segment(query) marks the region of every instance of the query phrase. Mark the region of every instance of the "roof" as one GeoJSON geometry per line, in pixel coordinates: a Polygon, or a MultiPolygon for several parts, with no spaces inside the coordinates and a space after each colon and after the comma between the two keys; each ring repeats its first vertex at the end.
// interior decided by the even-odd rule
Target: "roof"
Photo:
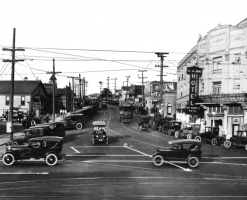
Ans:
{"type": "Polygon", "coordinates": [[[106,126],[106,123],[103,121],[94,121],[93,124],[93,126],[106,126]]]}
{"type": "MultiPolygon", "coordinates": [[[[40,84],[42,84],[43,83],[39,80],[35,80],[31,81],[27,80],[28,81],[14,81],[14,93],[17,94],[32,94],[40,84]]],[[[11,90],[11,81],[0,81],[0,94],[10,94],[11,90]]]]}
{"type": "Polygon", "coordinates": [[[174,140],[167,142],[170,144],[181,144],[179,143],[188,144],[200,144],[202,143],[195,139],[181,139],[179,140],[174,140]]]}

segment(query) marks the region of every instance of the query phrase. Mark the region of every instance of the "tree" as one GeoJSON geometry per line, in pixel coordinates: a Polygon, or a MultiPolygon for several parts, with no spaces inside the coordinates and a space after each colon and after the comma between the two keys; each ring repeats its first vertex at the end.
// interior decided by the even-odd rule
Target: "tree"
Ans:
{"type": "Polygon", "coordinates": [[[103,98],[107,99],[108,97],[108,99],[111,98],[112,98],[112,93],[108,88],[104,88],[101,92],[100,97],[101,99],[105,99],[103,98]]]}

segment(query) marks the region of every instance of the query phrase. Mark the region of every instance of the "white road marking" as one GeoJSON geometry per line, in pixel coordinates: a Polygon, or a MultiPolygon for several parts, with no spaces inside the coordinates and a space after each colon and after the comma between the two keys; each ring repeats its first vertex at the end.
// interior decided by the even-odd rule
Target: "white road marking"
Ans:
{"type": "Polygon", "coordinates": [[[126,148],[139,153],[143,155],[148,157],[152,157],[152,156],[145,153],[132,148],[127,146],[123,146],[126,148]]]}
{"type": "Polygon", "coordinates": [[[80,153],[78,150],[73,147],[69,147],[72,149],[77,153],[80,153]]]}
{"type": "Polygon", "coordinates": [[[48,172],[0,172],[1,175],[21,175],[25,174],[26,176],[26,174],[30,175],[34,175],[32,174],[37,175],[47,175],[50,173],[48,172]]]}

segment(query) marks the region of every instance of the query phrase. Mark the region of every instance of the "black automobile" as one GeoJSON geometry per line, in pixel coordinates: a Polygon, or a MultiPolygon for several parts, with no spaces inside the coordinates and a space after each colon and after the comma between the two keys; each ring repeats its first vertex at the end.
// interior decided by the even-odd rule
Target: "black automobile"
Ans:
{"type": "Polygon", "coordinates": [[[164,125],[167,126],[167,123],[173,119],[169,117],[161,117],[161,119],[160,126],[158,127],[160,132],[164,132],[162,130],[162,128],[164,125]]]}
{"type": "Polygon", "coordinates": [[[153,156],[153,161],[154,165],[159,166],[161,166],[164,162],[168,162],[175,163],[175,162],[182,163],[182,162],[186,163],[190,166],[188,167],[194,168],[198,166],[201,159],[202,152],[201,149],[201,144],[202,143],[197,140],[193,139],[183,139],[179,140],[175,140],[167,142],[172,146],[169,148],[157,148],[154,152],[152,158],[153,156]]]}
{"type": "Polygon", "coordinates": [[[220,135],[219,134],[219,127],[215,127],[207,126],[206,125],[204,133],[201,133],[200,136],[196,136],[199,137],[201,137],[201,141],[206,142],[210,142],[213,146],[220,145],[224,144],[225,140],[225,137],[220,135]]]}
{"type": "Polygon", "coordinates": [[[162,127],[161,125],[161,129],[160,131],[165,133],[169,135],[170,136],[175,134],[175,132],[181,129],[181,126],[182,122],[177,121],[173,120],[171,121],[166,121],[163,125],[162,127]]]}
{"type": "Polygon", "coordinates": [[[18,146],[7,146],[6,150],[2,157],[2,160],[5,165],[12,165],[17,161],[29,159],[44,159],[47,165],[52,166],[57,164],[58,160],[61,160],[66,155],[61,153],[62,152],[63,144],[63,137],[49,136],[43,136],[45,137],[40,137],[32,138],[28,140],[27,144],[18,146]]]}
{"type": "Polygon", "coordinates": [[[160,127],[162,115],[160,114],[154,114],[154,117],[152,122],[152,126],[154,129],[158,129],[160,127]]]}
{"type": "Polygon", "coordinates": [[[137,126],[138,124],[138,129],[142,131],[143,130],[150,130],[151,127],[150,122],[150,117],[148,116],[142,116],[140,122],[138,122],[137,126]]]}
{"type": "Polygon", "coordinates": [[[64,119],[65,128],[77,128],[75,129],[80,130],[84,127],[85,121],[85,119],[84,114],[71,114],[67,116],[64,119]]]}
{"type": "Polygon", "coordinates": [[[23,132],[23,134],[16,137],[8,142],[7,145],[14,146],[22,145],[24,144],[31,138],[45,136],[53,136],[64,137],[66,134],[64,124],[65,123],[58,121],[54,122],[51,122],[43,124],[39,124],[35,126],[31,126],[29,129],[25,129],[23,132]]]}
{"type": "Polygon", "coordinates": [[[224,146],[227,148],[230,148],[231,146],[236,147],[244,147],[246,151],[247,149],[247,130],[240,130],[236,131],[235,135],[234,135],[228,139],[224,142],[224,146]]]}
{"type": "Polygon", "coordinates": [[[106,131],[106,123],[103,121],[94,121],[93,124],[93,132],[91,134],[91,138],[93,146],[94,144],[99,142],[103,142],[107,144],[108,144],[108,139],[106,131]]]}

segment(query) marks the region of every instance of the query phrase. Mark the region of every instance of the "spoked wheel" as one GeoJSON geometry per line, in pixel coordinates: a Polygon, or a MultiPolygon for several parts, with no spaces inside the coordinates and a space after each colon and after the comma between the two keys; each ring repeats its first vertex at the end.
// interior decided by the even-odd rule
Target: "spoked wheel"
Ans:
{"type": "Polygon", "coordinates": [[[4,164],[10,166],[8,165],[13,165],[15,161],[15,159],[13,155],[9,153],[6,153],[6,155],[5,153],[2,159],[2,160],[4,164]]]}
{"type": "Polygon", "coordinates": [[[179,137],[179,133],[180,132],[176,131],[174,136],[176,137],[174,138],[178,138],[179,137]]]}
{"type": "Polygon", "coordinates": [[[187,136],[187,139],[191,139],[192,137],[191,133],[190,135],[189,133],[187,136]]]}
{"type": "Polygon", "coordinates": [[[231,142],[228,140],[227,139],[224,143],[224,147],[226,148],[230,148],[231,146],[231,142]]]}
{"type": "Polygon", "coordinates": [[[11,143],[11,146],[18,146],[18,143],[15,141],[11,143]]]}
{"type": "Polygon", "coordinates": [[[76,125],[76,129],[79,130],[81,130],[83,127],[82,123],[77,123],[76,125]]]}
{"type": "Polygon", "coordinates": [[[161,166],[163,164],[164,160],[162,156],[160,155],[156,155],[155,157],[154,155],[153,161],[154,165],[159,166],[161,166]]]}
{"type": "Polygon", "coordinates": [[[197,167],[199,164],[199,159],[196,157],[190,157],[188,160],[188,165],[193,168],[197,167]]]}
{"type": "Polygon", "coordinates": [[[58,160],[56,155],[54,154],[48,154],[45,159],[45,160],[47,164],[47,165],[52,166],[56,165],[58,160]]]}
{"type": "Polygon", "coordinates": [[[202,140],[200,136],[196,136],[195,139],[199,141],[200,143],[201,141],[202,140]]]}
{"type": "Polygon", "coordinates": [[[217,141],[214,137],[211,141],[211,143],[214,147],[215,146],[217,145],[217,141]]]}

